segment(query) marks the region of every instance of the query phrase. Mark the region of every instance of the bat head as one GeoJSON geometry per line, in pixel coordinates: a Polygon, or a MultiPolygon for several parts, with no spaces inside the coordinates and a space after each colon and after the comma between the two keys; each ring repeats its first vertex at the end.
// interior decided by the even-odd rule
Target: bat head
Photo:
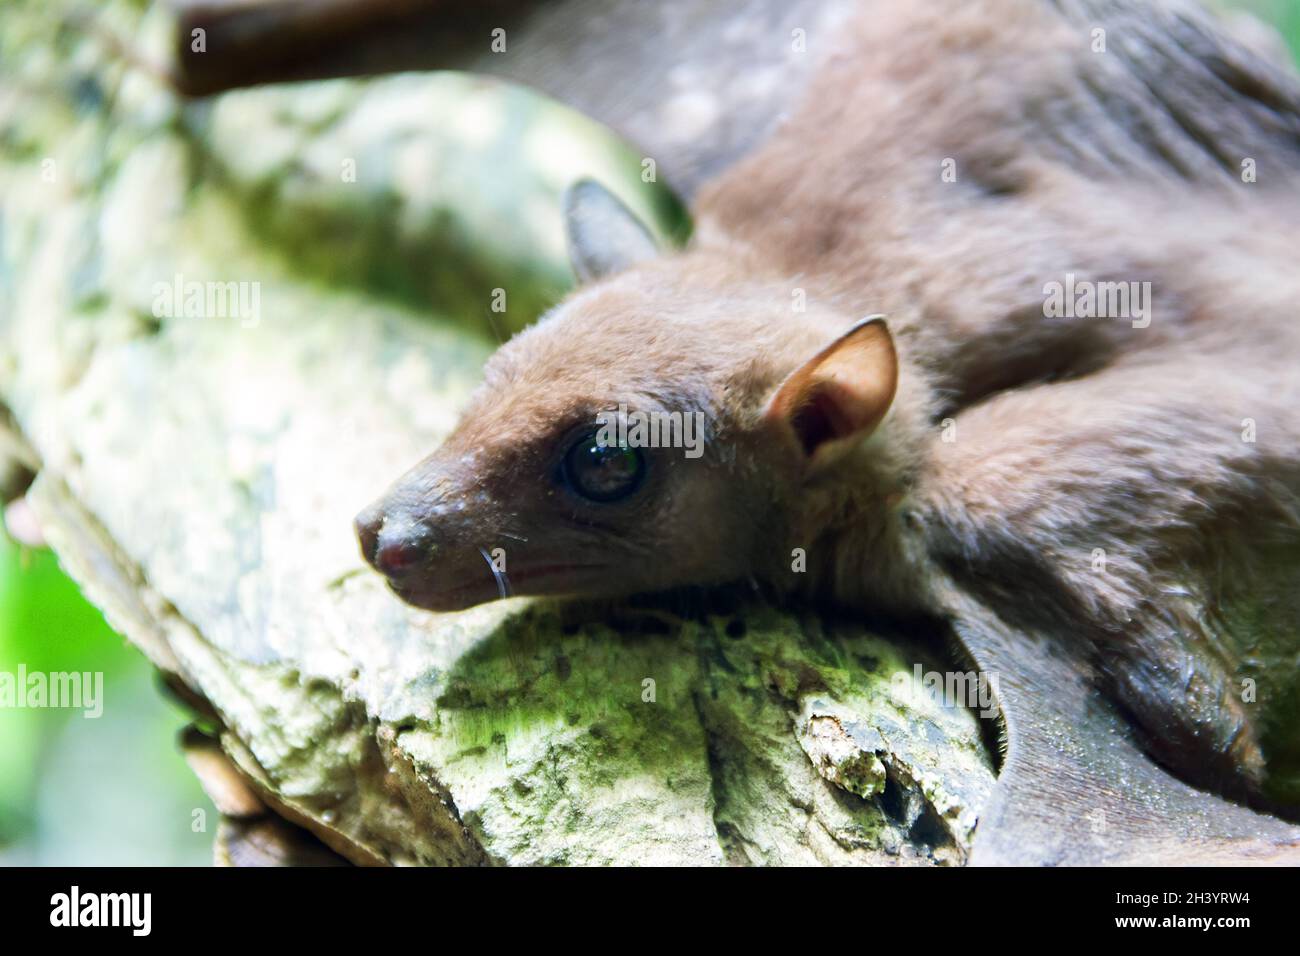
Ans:
{"type": "Polygon", "coordinates": [[[785,541],[794,501],[870,436],[890,408],[897,382],[897,361],[889,331],[878,316],[859,322],[811,307],[798,314],[791,307],[791,287],[737,253],[700,249],[659,256],[647,231],[618,200],[594,183],[583,183],[568,193],[569,243],[575,270],[588,284],[497,351],[460,422],[440,448],[405,475],[355,520],[362,552],[401,598],[419,607],[451,611],[511,594],[614,596],[687,584],[721,583],[754,574],[785,541]]]}

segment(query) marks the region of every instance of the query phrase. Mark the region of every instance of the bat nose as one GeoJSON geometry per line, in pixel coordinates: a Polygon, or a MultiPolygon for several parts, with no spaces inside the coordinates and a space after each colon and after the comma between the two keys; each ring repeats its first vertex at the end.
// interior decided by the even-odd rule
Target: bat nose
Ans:
{"type": "Polygon", "coordinates": [[[414,537],[387,537],[381,534],[375,561],[376,568],[389,577],[399,576],[417,566],[427,553],[424,536],[414,537]]]}
{"type": "Polygon", "coordinates": [[[353,522],[363,556],[375,569],[391,578],[400,576],[421,565],[431,551],[431,535],[423,523],[409,518],[384,513],[382,509],[372,506],[359,514],[353,522]]]}

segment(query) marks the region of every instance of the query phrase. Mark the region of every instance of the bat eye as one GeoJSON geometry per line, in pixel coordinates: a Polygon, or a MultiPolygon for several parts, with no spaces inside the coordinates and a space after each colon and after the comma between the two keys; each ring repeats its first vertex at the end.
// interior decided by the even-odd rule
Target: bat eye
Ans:
{"type": "Polygon", "coordinates": [[[594,431],[575,443],[565,455],[563,462],[563,478],[573,491],[582,497],[595,502],[610,502],[630,496],[641,485],[646,471],[645,459],[639,449],[616,445],[600,444],[594,431]]]}

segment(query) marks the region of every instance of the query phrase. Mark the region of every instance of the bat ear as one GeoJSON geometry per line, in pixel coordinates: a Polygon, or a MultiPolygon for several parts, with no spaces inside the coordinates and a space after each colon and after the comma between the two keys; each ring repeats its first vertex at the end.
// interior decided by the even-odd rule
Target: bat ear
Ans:
{"type": "Polygon", "coordinates": [[[793,431],[812,467],[822,467],[874,431],[892,404],[898,381],[898,363],[892,337],[881,315],[864,319],[802,365],[782,383],[765,410],[765,418],[793,431]]]}
{"type": "Polygon", "coordinates": [[[564,193],[563,202],[567,246],[573,270],[580,282],[588,282],[625,269],[638,262],[657,257],[659,249],[649,229],[627,206],[602,185],[592,179],[582,179],[571,185],[564,193]]]}

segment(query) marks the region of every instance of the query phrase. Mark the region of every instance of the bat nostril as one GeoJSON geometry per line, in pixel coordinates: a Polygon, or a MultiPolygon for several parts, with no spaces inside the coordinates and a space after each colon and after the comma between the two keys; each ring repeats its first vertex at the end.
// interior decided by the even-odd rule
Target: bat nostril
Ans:
{"type": "Polygon", "coordinates": [[[397,575],[409,570],[420,562],[425,553],[425,548],[421,540],[410,538],[398,538],[394,540],[381,541],[376,552],[375,565],[380,571],[389,576],[397,575]]]}
{"type": "Polygon", "coordinates": [[[388,515],[378,526],[371,558],[372,565],[382,573],[390,577],[402,576],[423,565],[432,551],[431,531],[422,523],[400,516],[388,515]]]}

